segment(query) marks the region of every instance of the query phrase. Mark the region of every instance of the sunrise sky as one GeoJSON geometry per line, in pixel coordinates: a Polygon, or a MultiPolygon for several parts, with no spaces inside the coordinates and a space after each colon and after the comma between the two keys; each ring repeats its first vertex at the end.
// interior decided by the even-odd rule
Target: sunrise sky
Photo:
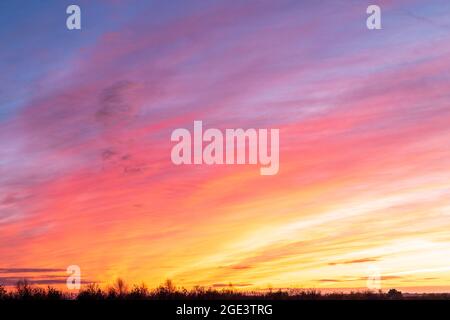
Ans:
{"type": "Polygon", "coordinates": [[[222,287],[231,283],[237,288],[365,288],[370,265],[381,270],[383,288],[405,288],[411,291],[450,291],[450,2],[446,0],[340,1],[18,1],[0,1],[0,284],[10,285],[25,277],[38,284],[65,285],[67,265],[80,265],[83,282],[112,283],[118,276],[130,283],[146,283],[152,288],[170,277],[177,285],[189,287],[196,285],[222,287]],[[276,176],[261,176],[257,165],[176,166],[171,161],[171,132],[178,127],[192,129],[194,120],[201,120],[206,128],[280,128],[280,169],[276,176]],[[66,7],[74,2],[82,8],[82,30],[66,30],[66,7]],[[366,29],[366,7],[376,2],[382,9],[382,30],[366,29]]]}

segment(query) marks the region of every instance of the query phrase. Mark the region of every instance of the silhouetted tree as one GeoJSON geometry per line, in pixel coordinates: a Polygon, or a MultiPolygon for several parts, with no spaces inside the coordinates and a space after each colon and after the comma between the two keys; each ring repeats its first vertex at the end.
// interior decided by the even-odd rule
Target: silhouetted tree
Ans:
{"type": "Polygon", "coordinates": [[[122,297],[126,295],[128,291],[128,287],[126,283],[125,283],[123,279],[119,278],[118,277],[114,286],[116,291],[120,297],[122,297]]]}
{"type": "Polygon", "coordinates": [[[85,289],[82,289],[79,293],[77,297],[78,300],[100,300],[105,299],[106,296],[97,284],[93,283],[87,285],[85,289]]]}
{"type": "Polygon", "coordinates": [[[5,288],[1,285],[0,286],[0,300],[3,300],[7,298],[8,294],[5,288]]]}
{"type": "Polygon", "coordinates": [[[64,294],[60,291],[56,289],[49,286],[47,287],[46,298],[49,300],[60,300],[64,298],[64,294]]]}
{"type": "Polygon", "coordinates": [[[23,300],[31,299],[33,296],[33,289],[29,283],[27,279],[22,279],[24,280],[19,280],[16,284],[16,293],[17,297],[23,300]]]}
{"type": "Polygon", "coordinates": [[[169,279],[168,278],[165,282],[164,288],[169,292],[173,292],[172,293],[176,291],[176,287],[173,282],[173,281],[169,279]]]}
{"type": "Polygon", "coordinates": [[[145,299],[148,297],[149,293],[149,291],[147,287],[143,282],[140,286],[135,285],[129,294],[130,299],[135,299],[133,300],[141,299],[145,299]]]}
{"type": "Polygon", "coordinates": [[[388,299],[392,299],[394,300],[398,299],[402,299],[403,296],[401,291],[399,291],[395,289],[390,289],[387,294],[388,299]]]}
{"type": "Polygon", "coordinates": [[[4,287],[0,285],[0,300],[16,299],[19,300],[44,300],[75,299],[82,300],[127,299],[138,300],[138,299],[161,300],[203,300],[226,299],[233,300],[255,299],[278,300],[374,300],[399,299],[450,299],[450,294],[432,294],[408,295],[404,297],[400,291],[393,289],[384,294],[381,290],[377,292],[369,291],[355,291],[348,293],[332,293],[322,294],[320,291],[312,289],[308,290],[302,289],[280,290],[270,290],[264,293],[260,291],[248,291],[242,292],[237,289],[226,287],[220,290],[209,287],[196,286],[189,290],[185,288],[177,288],[171,280],[166,280],[165,283],[153,290],[149,290],[144,284],[137,286],[135,285],[130,291],[123,280],[119,278],[113,285],[105,290],[101,289],[98,284],[94,283],[89,284],[79,291],[78,295],[74,294],[65,293],[49,286],[45,289],[38,287],[34,287],[25,279],[17,282],[16,289],[8,292],[4,287]]]}

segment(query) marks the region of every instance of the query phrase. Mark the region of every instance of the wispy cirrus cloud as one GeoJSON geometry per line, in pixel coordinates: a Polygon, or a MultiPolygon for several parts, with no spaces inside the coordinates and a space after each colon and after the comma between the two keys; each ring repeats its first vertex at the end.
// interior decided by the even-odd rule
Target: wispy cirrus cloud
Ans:
{"type": "MultiPolygon", "coordinates": [[[[44,57],[41,64],[23,52],[34,52],[36,45],[28,35],[21,43],[20,57],[14,37],[9,35],[13,44],[0,53],[2,64],[1,86],[11,98],[0,100],[3,110],[0,129],[0,267],[7,271],[39,260],[39,265],[80,265],[86,277],[106,282],[119,276],[156,285],[168,276],[184,285],[238,283],[258,286],[317,285],[314,279],[331,280],[342,286],[350,273],[364,286],[365,263],[375,263],[387,273],[409,270],[411,261],[424,270],[447,264],[448,240],[445,236],[450,221],[445,209],[449,207],[449,132],[448,77],[443,71],[450,67],[448,36],[427,20],[441,22],[450,14],[446,2],[382,2],[383,10],[389,11],[382,33],[370,33],[364,27],[365,2],[351,7],[346,3],[248,2],[215,2],[139,4],[139,9],[130,9],[125,2],[106,7],[104,3],[80,3],[101,14],[98,23],[83,30],[83,35],[61,34],[52,28],[32,32],[47,45],[38,53],[44,57]],[[261,127],[281,128],[280,174],[264,180],[249,167],[175,167],[169,162],[171,130],[181,127],[190,127],[195,119],[202,119],[207,126],[220,128],[261,127]],[[425,21],[407,17],[405,9],[425,12],[425,21]],[[70,41],[68,50],[57,49],[70,41]]],[[[30,278],[46,269],[23,268],[21,273],[30,278]]],[[[431,271],[427,283],[433,286],[449,276],[434,277],[431,271]]],[[[13,34],[23,31],[12,22],[13,34]]],[[[332,281],[319,281],[328,286],[332,281]]]]}

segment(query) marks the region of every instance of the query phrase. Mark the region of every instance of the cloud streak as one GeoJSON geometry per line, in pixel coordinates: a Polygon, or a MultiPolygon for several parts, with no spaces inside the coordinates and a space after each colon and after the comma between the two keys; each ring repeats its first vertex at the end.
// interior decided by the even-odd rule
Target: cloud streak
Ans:
{"type": "MultiPolygon", "coordinates": [[[[437,27],[450,16],[450,7],[445,1],[383,3],[384,25],[382,32],[369,32],[364,26],[365,3],[352,6],[337,2],[245,1],[231,5],[225,1],[168,4],[161,2],[140,5],[134,11],[125,1],[112,4],[81,2],[93,12],[101,12],[95,25],[88,24],[81,34],[58,32],[52,23],[32,33],[45,44],[43,64],[24,52],[33,52],[37,43],[25,36],[17,59],[19,36],[25,25],[8,24],[11,45],[1,52],[0,88],[15,99],[0,99],[0,257],[0,273],[20,272],[32,278],[47,269],[16,267],[80,265],[84,277],[106,283],[119,276],[131,282],[145,281],[154,286],[169,277],[184,286],[238,283],[251,287],[365,286],[366,264],[377,264],[384,274],[391,275],[413,269],[429,271],[410,285],[436,286],[450,279],[450,272],[432,272],[448,265],[450,243],[446,232],[449,228],[450,152],[448,148],[450,112],[448,89],[450,78],[444,71],[450,67],[450,36],[437,27]],[[170,133],[177,128],[190,126],[194,120],[201,120],[210,128],[280,128],[280,171],[276,176],[263,178],[250,166],[174,166],[170,160],[170,133]],[[405,12],[424,12],[425,17],[411,19],[405,12]],[[356,280],[346,283],[350,274],[356,280]]],[[[51,16],[59,9],[49,4],[48,11],[35,10],[36,17],[51,16]]],[[[383,277],[395,286],[401,279],[383,277]]]]}

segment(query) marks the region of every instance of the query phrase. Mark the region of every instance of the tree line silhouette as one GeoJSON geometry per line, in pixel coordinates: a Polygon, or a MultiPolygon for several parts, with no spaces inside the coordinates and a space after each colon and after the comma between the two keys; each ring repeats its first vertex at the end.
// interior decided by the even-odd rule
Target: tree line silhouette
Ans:
{"type": "Polygon", "coordinates": [[[144,283],[130,287],[119,277],[113,285],[103,289],[96,283],[87,284],[80,289],[77,294],[64,292],[50,286],[44,288],[30,284],[26,279],[17,282],[15,289],[7,291],[4,286],[0,285],[0,300],[112,300],[244,300],[248,299],[275,300],[389,300],[412,299],[450,299],[450,293],[405,295],[395,289],[391,289],[387,292],[377,291],[358,291],[347,293],[324,293],[313,289],[303,290],[305,289],[277,290],[270,289],[263,291],[244,291],[234,290],[231,284],[228,288],[219,289],[197,286],[191,289],[177,288],[171,280],[167,280],[161,285],[154,289],[149,289],[144,283]]]}

